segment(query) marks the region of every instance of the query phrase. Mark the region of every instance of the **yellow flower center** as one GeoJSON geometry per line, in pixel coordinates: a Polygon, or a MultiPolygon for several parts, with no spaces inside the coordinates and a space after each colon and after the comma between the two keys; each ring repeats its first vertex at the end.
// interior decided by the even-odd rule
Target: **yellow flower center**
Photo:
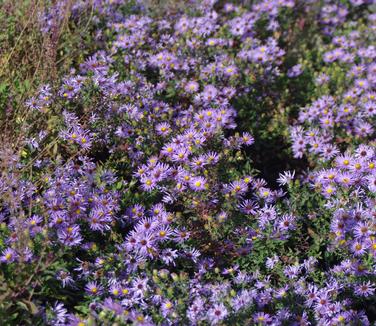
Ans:
{"type": "Polygon", "coordinates": [[[7,253],[5,256],[6,261],[7,260],[10,260],[12,258],[12,254],[11,253],[7,253]]]}
{"type": "Polygon", "coordinates": [[[329,194],[333,193],[333,188],[329,187],[326,189],[327,194],[328,193],[329,194]]]}

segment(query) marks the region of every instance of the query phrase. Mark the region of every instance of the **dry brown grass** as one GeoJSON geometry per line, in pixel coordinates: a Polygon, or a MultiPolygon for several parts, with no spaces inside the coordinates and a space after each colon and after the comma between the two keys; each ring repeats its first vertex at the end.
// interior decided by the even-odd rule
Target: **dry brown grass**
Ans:
{"type": "Polygon", "coordinates": [[[8,0],[0,0],[0,129],[0,148],[11,148],[16,152],[21,142],[33,127],[39,123],[38,121],[30,121],[29,117],[30,113],[24,104],[26,99],[34,95],[39,86],[46,83],[57,84],[61,78],[79,57],[83,57],[81,52],[83,40],[82,26],[88,26],[87,21],[91,17],[91,13],[83,13],[82,22],[80,21],[74,26],[70,20],[71,10],[74,0],[67,1],[62,16],[56,17],[52,22],[52,27],[48,33],[41,33],[39,14],[57,1],[37,0],[24,0],[20,1],[8,0]]]}

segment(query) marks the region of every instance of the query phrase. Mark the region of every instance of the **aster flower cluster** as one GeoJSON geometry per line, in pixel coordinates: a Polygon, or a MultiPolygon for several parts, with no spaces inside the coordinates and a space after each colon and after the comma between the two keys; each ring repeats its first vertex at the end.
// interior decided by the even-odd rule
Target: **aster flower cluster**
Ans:
{"type": "Polygon", "coordinates": [[[19,306],[16,314],[9,316],[9,323],[21,324],[26,320],[36,320],[51,325],[370,325],[374,320],[376,233],[375,229],[376,157],[374,131],[376,96],[374,33],[376,17],[368,12],[370,1],[324,1],[260,0],[248,6],[212,1],[191,1],[190,6],[179,12],[168,9],[165,16],[157,17],[147,10],[146,2],[96,0],[91,3],[63,0],[55,3],[40,15],[42,32],[49,38],[63,18],[73,23],[88,11],[98,45],[92,55],[77,62],[68,74],[48,85],[42,85],[37,93],[25,103],[30,121],[40,121],[21,142],[21,149],[2,151],[0,183],[0,261],[6,286],[0,293],[9,303],[9,312],[19,306]],[[284,143],[287,160],[282,170],[277,167],[280,147],[275,149],[273,158],[266,157],[263,149],[276,144],[276,137],[284,143]],[[273,171],[267,170],[273,160],[273,171]]]}
{"type": "MultiPolygon", "coordinates": [[[[371,138],[374,133],[375,105],[375,76],[374,72],[375,66],[375,49],[370,39],[361,38],[358,32],[354,31],[347,35],[341,35],[334,37],[328,48],[335,48],[323,53],[324,62],[329,65],[325,69],[333,74],[340,69],[344,79],[342,88],[332,95],[329,91],[330,75],[326,82],[318,88],[325,94],[316,99],[308,106],[301,109],[299,113],[299,123],[292,128],[291,133],[293,144],[294,157],[300,158],[304,155],[314,155],[325,161],[330,160],[338,154],[341,144],[347,143],[356,138],[367,140],[371,138]]],[[[374,15],[369,15],[370,31],[374,23],[374,15]]],[[[338,74],[333,78],[339,78],[338,74]]]]}
{"type": "MultiPolygon", "coordinates": [[[[14,262],[20,254],[9,255],[17,246],[24,236],[38,241],[44,238],[51,245],[57,245],[65,247],[76,247],[83,244],[83,235],[84,229],[93,232],[105,233],[111,229],[111,224],[114,220],[115,213],[119,210],[118,197],[116,191],[109,191],[110,186],[117,180],[110,171],[97,172],[94,164],[82,156],[77,162],[68,162],[55,170],[53,175],[43,175],[43,191],[37,191],[37,186],[27,184],[28,190],[22,195],[18,207],[11,207],[6,199],[3,204],[3,219],[9,221],[8,228],[10,235],[7,241],[10,246],[3,252],[2,261],[7,262],[14,262]],[[25,205],[33,205],[33,210],[37,213],[22,221],[17,219],[14,214],[21,211],[23,215],[25,205]]],[[[29,246],[22,248],[23,252],[28,252],[31,260],[31,251],[29,246]]],[[[4,186],[1,193],[9,191],[4,186]]],[[[6,182],[4,177],[2,185],[6,182]]],[[[12,196],[17,195],[13,192],[12,196]]]]}

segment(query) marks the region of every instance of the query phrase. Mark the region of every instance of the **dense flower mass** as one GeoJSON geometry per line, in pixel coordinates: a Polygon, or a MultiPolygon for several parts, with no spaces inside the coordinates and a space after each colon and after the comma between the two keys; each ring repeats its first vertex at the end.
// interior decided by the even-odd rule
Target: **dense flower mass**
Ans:
{"type": "Polygon", "coordinates": [[[376,95],[376,17],[372,1],[335,1],[259,0],[247,5],[213,0],[190,1],[179,8],[160,8],[164,14],[153,12],[147,1],[97,0],[89,2],[58,0],[39,13],[40,32],[48,39],[65,18],[78,25],[83,16],[89,14],[99,48],[89,56],[74,62],[68,74],[41,86],[38,92],[25,101],[27,122],[42,121],[28,130],[19,148],[1,148],[0,204],[0,278],[5,285],[0,291],[0,316],[9,326],[33,322],[50,325],[368,325],[376,321],[376,143],[375,139],[376,95]]]}

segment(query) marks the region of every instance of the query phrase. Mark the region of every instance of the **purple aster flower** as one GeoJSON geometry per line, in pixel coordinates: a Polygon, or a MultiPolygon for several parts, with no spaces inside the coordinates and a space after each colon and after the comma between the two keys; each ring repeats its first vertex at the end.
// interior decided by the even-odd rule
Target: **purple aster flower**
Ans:
{"type": "Polygon", "coordinates": [[[201,155],[198,157],[193,158],[190,164],[192,167],[192,168],[196,170],[201,168],[205,166],[206,164],[206,160],[204,156],[202,155],[201,155]]]}
{"type": "Polygon", "coordinates": [[[355,130],[356,134],[362,137],[366,137],[374,132],[374,130],[373,126],[369,123],[365,121],[361,120],[358,120],[355,125],[355,130]]]}
{"type": "Polygon", "coordinates": [[[225,306],[221,303],[220,304],[216,304],[210,309],[209,310],[207,314],[209,320],[212,324],[216,324],[218,323],[225,318],[228,314],[228,312],[225,306]]]}
{"type": "Polygon", "coordinates": [[[61,271],[58,272],[56,277],[60,282],[61,280],[63,288],[67,286],[72,286],[74,285],[74,281],[71,276],[69,272],[61,270],[61,271]]]}
{"type": "Polygon", "coordinates": [[[163,316],[165,317],[171,314],[174,310],[174,303],[169,300],[165,300],[161,305],[161,311],[163,316]]]}
{"type": "Polygon", "coordinates": [[[367,80],[365,79],[357,79],[356,81],[355,79],[355,83],[356,87],[359,87],[361,89],[367,89],[369,86],[369,84],[367,80]]]}
{"type": "Polygon", "coordinates": [[[238,68],[234,65],[230,65],[228,66],[223,68],[223,74],[228,77],[232,77],[233,76],[238,75],[238,68]]]}
{"type": "Polygon", "coordinates": [[[253,315],[253,320],[256,325],[265,325],[269,324],[272,320],[272,319],[269,314],[262,312],[258,312],[253,315]]]}
{"type": "Polygon", "coordinates": [[[191,249],[186,249],[184,252],[184,254],[187,258],[191,260],[195,263],[196,263],[198,262],[198,258],[202,255],[201,254],[198,250],[194,248],[189,248],[191,249]]]}
{"type": "Polygon", "coordinates": [[[265,201],[269,203],[273,201],[273,191],[272,193],[271,189],[264,187],[260,187],[258,190],[257,195],[258,195],[260,199],[264,199],[265,201]]]}
{"type": "Polygon", "coordinates": [[[352,174],[345,172],[344,173],[340,173],[336,178],[336,181],[340,183],[343,187],[348,187],[352,185],[354,181],[352,174]]]}
{"type": "Polygon", "coordinates": [[[137,294],[142,296],[144,293],[144,292],[148,290],[149,288],[148,284],[149,280],[148,278],[144,278],[136,277],[132,282],[132,290],[137,294]]]}
{"type": "Polygon", "coordinates": [[[287,76],[291,78],[296,77],[298,77],[302,72],[302,65],[300,64],[298,64],[294,66],[288,70],[287,75],[287,76]]]}
{"type": "Polygon", "coordinates": [[[259,209],[259,205],[256,201],[252,201],[252,200],[247,199],[243,201],[242,201],[240,205],[239,204],[239,209],[244,213],[246,214],[255,215],[258,209],[259,209]]]}
{"type": "Polygon", "coordinates": [[[149,192],[156,188],[157,186],[156,180],[153,177],[149,176],[146,176],[142,177],[140,181],[141,181],[141,189],[145,191],[149,192]]]}
{"type": "Polygon", "coordinates": [[[198,191],[205,190],[206,188],[207,182],[205,178],[198,176],[200,177],[192,177],[190,181],[189,180],[189,184],[192,190],[198,191]]]}
{"type": "Polygon", "coordinates": [[[172,229],[168,226],[163,225],[161,226],[160,226],[156,232],[156,237],[157,241],[166,241],[171,239],[173,235],[174,234],[172,229]]]}
{"type": "Polygon", "coordinates": [[[199,319],[203,314],[205,310],[205,303],[202,298],[198,296],[194,299],[192,304],[188,307],[187,314],[187,316],[191,322],[197,322],[199,319]]]}
{"type": "Polygon", "coordinates": [[[206,153],[204,157],[205,157],[205,161],[207,165],[208,164],[214,165],[218,163],[219,159],[219,155],[217,153],[213,152],[209,152],[207,153],[206,153]]]}
{"type": "Polygon", "coordinates": [[[168,249],[164,249],[161,254],[160,257],[165,264],[171,265],[175,265],[175,259],[178,257],[177,250],[172,250],[174,249],[166,248],[168,249]]]}
{"type": "Polygon", "coordinates": [[[284,272],[284,273],[288,278],[293,279],[297,278],[301,270],[301,266],[297,265],[298,266],[289,266],[285,267],[284,272]]]}
{"type": "Polygon", "coordinates": [[[322,291],[317,294],[315,301],[315,309],[318,311],[325,311],[328,307],[331,302],[330,296],[328,292],[326,291],[322,291]]]}
{"type": "Polygon", "coordinates": [[[274,257],[268,257],[265,264],[266,268],[271,269],[273,269],[275,265],[279,262],[279,259],[277,255],[272,256],[274,257]]]}
{"type": "Polygon", "coordinates": [[[336,146],[332,144],[323,144],[325,145],[321,146],[321,157],[325,160],[330,160],[340,153],[338,149],[337,146],[336,146]]]}
{"type": "Polygon", "coordinates": [[[325,197],[329,198],[329,197],[334,195],[336,192],[336,187],[334,185],[330,185],[330,184],[325,186],[322,192],[325,197]]]}
{"type": "Polygon", "coordinates": [[[295,229],[295,217],[292,215],[285,215],[281,217],[278,224],[279,229],[284,231],[291,230],[295,229]]]}
{"type": "Polygon", "coordinates": [[[103,289],[101,285],[100,285],[96,282],[89,282],[85,287],[86,292],[90,295],[93,296],[98,296],[102,294],[103,293],[103,289]]]}
{"type": "Polygon", "coordinates": [[[375,193],[376,191],[376,175],[370,175],[366,177],[367,183],[367,185],[370,191],[375,193]]]}
{"type": "Polygon", "coordinates": [[[175,230],[174,233],[174,240],[179,243],[180,243],[184,242],[188,240],[190,236],[190,232],[189,232],[184,229],[180,229],[182,230],[175,230]]]}
{"type": "Polygon", "coordinates": [[[222,223],[227,220],[228,216],[228,215],[225,211],[221,211],[216,217],[217,221],[221,223],[222,223]]]}
{"type": "Polygon", "coordinates": [[[199,88],[199,84],[195,81],[189,81],[185,86],[184,88],[187,93],[195,93],[197,92],[199,88]]]}
{"type": "Polygon", "coordinates": [[[145,212],[145,208],[141,205],[139,204],[134,205],[134,206],[127,209],[127,216],[132,219],[139,219],[143,217],[145,212]]]}
{"type": "Polygon", "coordinates": [[[122,290],[120,285],[118,284],[114,284],[110,287],[109,291],[114,297],[118,297],[122,295],[122,290]]]}
{"type": "Polygon", "coordinates": [[[282,185],[286,185],[292,181],[295,175],[295,171],[286,171],[284,172],[279,174],[279,178],[277,179],[277,183],[282,186],[282,185]]]}
{"type": "Polygon", "coordinates": [[[364,282],[360,284],[354,286],[356,296],[357,295],[363,297],[369,297],[374,295],[375,291],[375,285],[369,281],[368,282],[364,282]]]}
{"type": "Polygon", "coordinates": [[[0,257],[0,261],[4,263],[11,263],[16,261],[18,257],[18,255],[15,250],[11,248],[7,248],[2,252],[2,256],[0,257]]]}
{"type": "Polygon", "coordinates": [[[134,311],[129,314],[129,318],[133,323],[135,325],[149,326],[153,326],[154,325],[151,321],[151,317],[143,314],[139,312],[135,311],[134,311]]]}
{"type": "Polygon", "coordinates": [[[313,305],[317,298],[318,292],[319,291],[316,285],[309,284],[308,287],[308,288],[305,294],[306,298],[306,304],[309,308],[310,307],[313,305]]]}
{"type": "Polygon", "coordinates": [[[240,141],[242,145],[252,145],[254,142],[254,138],[247,132],[246,132],[240,137],[240,141]]]}
{"type": "Polygon", "coordinates": [[[242,180],[238,180],[233,182],[229,185],[229,190],[237,196],[240,196],[244,194],[248,191],[248,187],[247,183],[246,183],[242,180]]]}
{"type": "Polygon", "coordinates": [[[354,234],[356,238],[368,238],[372,233],[372,224],[369,222],[358,222],[354,228],[354,234]]]}
{"type": "Polygon", "coordinates": [[[62,325],[66,323],[68,315],[67,312],[67,310],[62,303],[58,302],[56,302],[52,308],[53,318],[53,322],[57,324],[58,325],[62,325]]]}
{"type": "Polygon", "coordinates": [[[154,235],[152,232],[144,232],[136,235],[136,240],[137,242],[136,247],[141,255],[148,256],[152,255],[152,254],[155,249],[154,244],[155,244],[155,240],[154,235]]]}
{"type": "Polygon", "coordinates": [[[79,245],[82,241],[83,240],[81,235],[80,232],[79,226],[75,225],[74,225],[61,229],[57,230],[59,241],[65,245],[70,246],[75,246],[79,245]]]}
{"type": "Polygon", "coordinates": [[[351,245],[351,249],[355,256],[363,256],[366,252],[367,247],[366,244],[360,241],[356,240],[351,245]]]}
{"type": "Polygon", "coordinates": [[[159,224],[158,221],[152,218],[144,218],[138,222],[134,229],[134,230],[136,233],[149,232],[157,228],[159,224]]]}
{"type": "Polygon", "coordinates": [[[218,92],[218,91],[216,87],[212,85],[206,85],[202,93],[203,99],[208,102],[210,102],[217,98],[218,92]]]}
{"type": "Polygon", "coordinates": [[[179,150],[178,148],[174,154],[172,154],[172,161],[175,162],[184,162],[188,161],[188,156],[189,158],[190,152],[185,148],[180,148],[179,150]]]}
{"type": "Polygon", "coordinates": [[[81,261],[81,260],[77,258],[77,261],[80,263],[78,267],[74,268],[74,270],[78,272],[82,277],[86,277],[90,274],[91,270],[90,267],[90,263],[86,261],[81,261]]]}
{"type": "Polygon", "coordinates": [[[375,150],[371,147],[367,145],[363,144],[360,144],[355,151],[355,155],[357,158],[366,159],[372,159],[372,156],[373,158],[375,154],[375,150]]]}
{"type": "Polygon", "coordinates": [[[162,136],[167,136],[171,133],[171,129],[170,124],[166,122],[162,122],[162,123],[157,124],[155,128],[156,128],[157,134],[161,135],[162,136]]]}

